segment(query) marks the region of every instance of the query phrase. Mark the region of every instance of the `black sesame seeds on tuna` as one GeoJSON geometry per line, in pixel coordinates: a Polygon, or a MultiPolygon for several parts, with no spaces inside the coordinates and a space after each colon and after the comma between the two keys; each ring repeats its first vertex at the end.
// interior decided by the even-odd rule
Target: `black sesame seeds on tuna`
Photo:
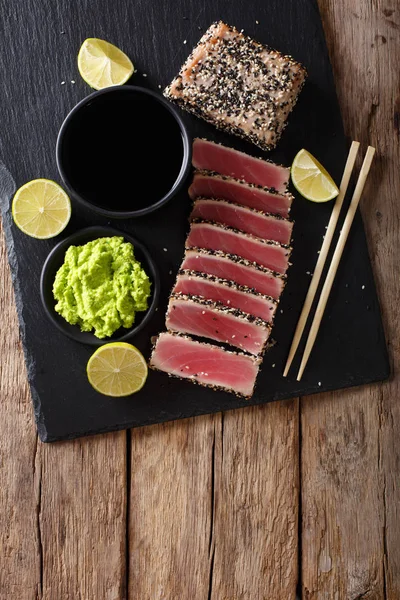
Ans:
{"type": "Polygon", "coordinates": [[[182,67],[179,74],[165,90],[164,95],[184,108],[220,128],[251,141],[264,150],[269,150],[275,146],[286,124],[287,116],[295,104],[306,77],[306,72],[303,66],[295,60],[253,40],[236,29],[218,21],[207,30],[182,67]]]}

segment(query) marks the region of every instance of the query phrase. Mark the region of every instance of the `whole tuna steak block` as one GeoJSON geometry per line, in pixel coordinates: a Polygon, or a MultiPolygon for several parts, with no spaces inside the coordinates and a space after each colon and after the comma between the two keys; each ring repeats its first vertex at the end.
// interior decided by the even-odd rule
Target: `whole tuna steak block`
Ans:
{"type": "Polygon", "coordinates": [[[235,254],[241,257],[278,272],[284,275],[289,265],[289,257],[291,252],[291,248],[274,241],[266,241],[262,239],[225,226],[220,224],[206,221],[193,221],[186,242],[186,247],[199,247],[214,250],[221,250],[226,253],[231,254],[235,254]]]}
{"type": "Polygon", "coordinates": [[[215,389],[219,389],[249,398],[252,396],[259,367],[260,359],[240,352],[233,352],[211,344],[196,341],[187,336],[180,335],[169,332],[164,332],[159,335],[155,343],[150,360],[150,367],[155,370],[163,371],[171,376],[189,380],[195,383],[215,389]]]}
{"type": "Polygon", "coordinates": [[[229,308],[221,304],[198,297],[179,294],[171,294],[166,317],[166,325],[167,329],[175,332],[191,334],[199,337],[211,339],[237,347],[250,353],[256,355],[262,354],[264,350],[271,331],[271,325],[263,320],[233,308],[229,308]]]}
{"type": "Polygon", "coordinates": [[[207,170],[212,171],[264,187],[272,188],[279,192],[286,192],[288,185],[290,173],[290,168],[275,164],[271,161],[259,158],[255,158],[243,152],[238,151],[232,148],[224,146],[205,139],[195,138],[193,144],[192,165],[199,170],[207,170]]]}
{"type": "Polygon", "coordinates": [[[193,270],[206,273],[231,280],[240,285],[246,286],[262,294],[268,295],[278,300],[285,286],[286,277],[269,269],[235,255],[225,253],[221,251],[213,251],[195,247],[186,250],[181,269],[186,270],[193,270]]]}
{"type": "Polygon", "coordinates": [[[277,308],[277,301],[269,296],[260,294],[254,290],[247,287],[238,285],[231,281],[211,275],[194,271],[186,271],[179,271],[173,291],[175,293],[180,293],[187,295],[198,296],[215,301],[232,308],[237,308],[244,312],[260,318],[268,322],[272,322],[277,308]]]}
{"type": "Polygon", "coordinates": [[[289,193],[281,194],[269,189],[251,184],[209,171],[196,171],[194,175],[193,181],[189,188],[189,195],[193,199],[200,197],[216,198],[228,200],[244,206],[265,212],[279,215],[285,218],[289,216],[291,205],[294,197],[289,193]]]}
{"type": "Polygon", "coordinates": [[[205,220],[217,222],[237,229],[264,239],[277,241],[284,244],[289,244],[292,234],[293,222],[283,218],[278,215],[273,215],[265,213],[236,204],[229,201],[211,198],[198,198],[194,203],[193,209],[190,218],[193,219],[198,218],[205,220]]]}
{"type": "Polygon", "coordinates": [[[176,77],[164,92],[165,96],[173,101],[219,128],[244,138],[265,150],[275,147],[286,124],[287,118],[295,104],[306,77],[306,69],[292,58],[257,42],[221,21],[211,25],[192,52],[176,77]]]}

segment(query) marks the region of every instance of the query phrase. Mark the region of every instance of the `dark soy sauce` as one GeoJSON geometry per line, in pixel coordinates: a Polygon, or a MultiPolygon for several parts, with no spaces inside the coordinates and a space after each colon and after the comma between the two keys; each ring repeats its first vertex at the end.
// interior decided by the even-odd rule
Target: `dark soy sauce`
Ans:
{"type": "Polygon", "coordinates": [[[183,158],[183,142],[181,132],[178,124],[168,109],[149,94],[121,90],[98,96],[74,114],[65,131],[62,159],[66,176],[74,190],[88,201],[103,208],[118,211],[130,211],[143,209],[162,199],[173,187],[181,169],[183,158]]]}

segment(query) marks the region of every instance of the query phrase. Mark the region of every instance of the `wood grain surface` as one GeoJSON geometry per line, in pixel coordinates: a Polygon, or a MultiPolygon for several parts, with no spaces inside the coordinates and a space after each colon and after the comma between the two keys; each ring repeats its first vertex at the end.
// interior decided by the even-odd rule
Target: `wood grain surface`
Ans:
{"type": "Polygon", "coordinates": [[[37,442],[18,331],[11,284],[2,235],[0,247],[0,312],[2,319],[0,397],[0,600],[176,600],[295,600],[297,584],[301,598],[328,600],[398,600],[400,596],[400,424],[398,363],[399,359],[399,233],[400,95],[398,73],[400,61],[400,3],[380,0],[319,0],[334,70],[347,137],[359,139],[365,151],[368,142],[376,147],[378,155],[361,205],[383,312],[393,371],[390,383],[285,402],[49,446],[37,442]]]}

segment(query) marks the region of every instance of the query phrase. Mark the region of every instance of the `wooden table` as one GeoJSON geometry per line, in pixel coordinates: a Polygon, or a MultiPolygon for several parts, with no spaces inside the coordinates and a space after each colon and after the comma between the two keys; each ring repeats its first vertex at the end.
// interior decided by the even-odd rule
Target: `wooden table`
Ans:
{"type": "Polygon", "coordinates": [[[0,403],[0,600],[208,600],[295,600],[296,586],[302,599],[361,600],[400,599],[400,427],[399,378],[396,372],[399,358],[400,154],[400,3],[395,0],[319,0],[348,138],[376,146],[378,154],[361,204],[381,303],[394,374],[390,383],[300,399],[53,445],[41,445],[36,436],[3,238],[0,247],[1,270],[0,311],[2,317],[0,403]]]}

